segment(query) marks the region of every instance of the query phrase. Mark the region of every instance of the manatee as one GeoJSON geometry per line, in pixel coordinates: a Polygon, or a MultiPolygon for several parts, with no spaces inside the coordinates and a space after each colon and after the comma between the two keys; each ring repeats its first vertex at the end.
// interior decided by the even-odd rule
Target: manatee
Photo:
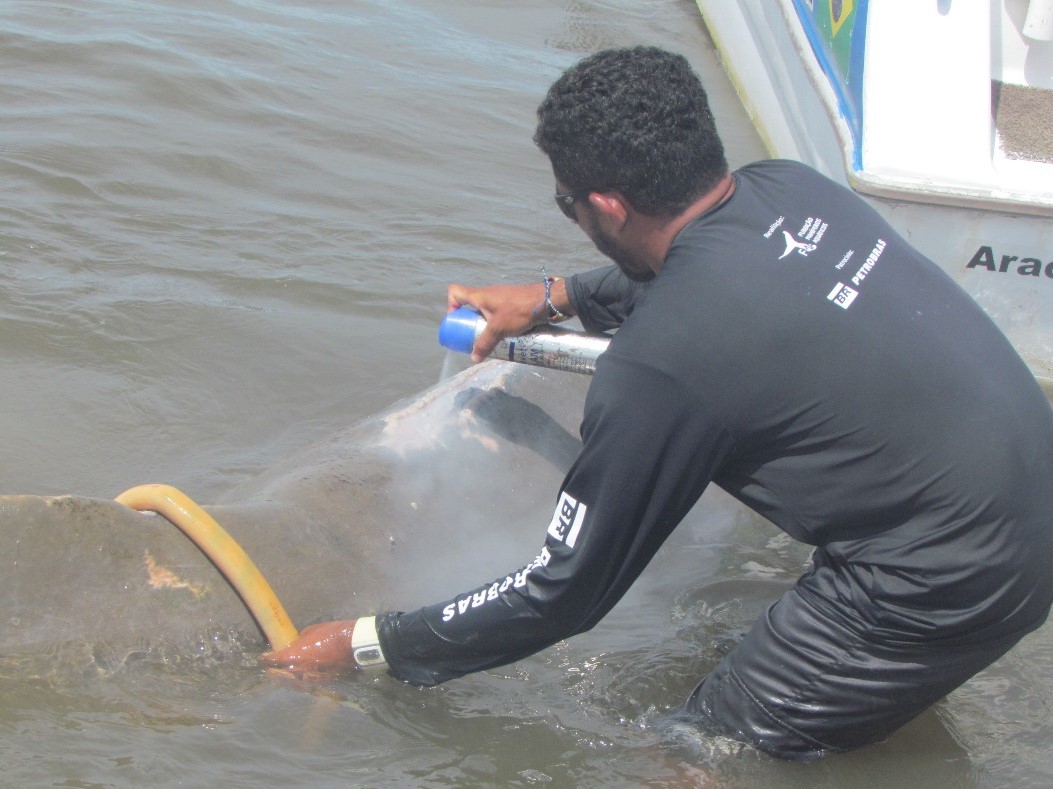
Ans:
{"type": "MultiPolygon", "coordinates": [[[[477,365],[309,448],[203,507],[242,547],[261,570],[296,625],[432,603],[527,562],[540,546],[559,482],[581,446],[577,434],[588,377],[493,361],[477,365]]],[[[252,660],[267,644],[251,615],[216,567],[177,529],[162,516],[136,512],[108,498],[73,496],[44,497],[0,496],[0,671],[76,677],[116,671],[131,661],[160,661],[175,667],[218,659],[252,660]]]]}

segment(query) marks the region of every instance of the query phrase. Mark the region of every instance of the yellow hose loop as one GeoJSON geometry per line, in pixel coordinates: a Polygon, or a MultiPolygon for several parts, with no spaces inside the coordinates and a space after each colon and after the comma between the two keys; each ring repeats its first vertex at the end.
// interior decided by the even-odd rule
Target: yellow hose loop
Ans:
{"type": "Polygon", "coordinates": [[[115,501],[135,510],[156,512],[168,519],[189,537],[214,564],[237,592],[253,616],[274,650],[285,648],[298,637],[298,632],[273,590],[257,567],[237,542],[204,510],[181,491],[171,486],[160,484],[148,484],[132,488],[117,496],[115,501]]]}

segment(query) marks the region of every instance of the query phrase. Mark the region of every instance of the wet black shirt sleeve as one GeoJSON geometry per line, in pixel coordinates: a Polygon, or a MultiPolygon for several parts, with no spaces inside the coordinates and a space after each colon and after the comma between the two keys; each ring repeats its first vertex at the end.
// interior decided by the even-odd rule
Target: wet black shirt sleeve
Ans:
{"type": "Polygon", "coordinates": [[[586,330],[592,332],[604,332],[619,328],[632,312],[638,298],[647,289],[647,284],[630,281],[615,265],[576,274],[569,278],[567,292],[575,312],[586,330]]]}
{"type": "Polygon", "coordinates": [[[622,596],[698,498],[730,446],[727,433],[695,407],[697,393],[685,392],[675,380],[632,359],[611,358],[609,350],[589,392],[582,432],[585,447],[567,475],[538,555],[524,566],[449,601],[408,613],[379,617],[378,632],[393,674],[416,684],[434,684],[473,671],[514,661],[595,625],[622,596]],[[653,414],[620,395],[632,389],[644,402],[661,400],[665,406],[653,414]]]}

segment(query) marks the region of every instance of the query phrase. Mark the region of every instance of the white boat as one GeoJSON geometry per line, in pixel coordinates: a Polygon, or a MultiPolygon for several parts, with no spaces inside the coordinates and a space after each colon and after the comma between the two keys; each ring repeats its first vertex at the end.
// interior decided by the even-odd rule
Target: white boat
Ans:
{"type": "Polygon", "coordinates": [[[771,155],[806,162],[865,196],[907,239],[946,269],[994,318],[1047,389],[1053,386],[1053,0],[696,0],[726,68],[771,155]]]}

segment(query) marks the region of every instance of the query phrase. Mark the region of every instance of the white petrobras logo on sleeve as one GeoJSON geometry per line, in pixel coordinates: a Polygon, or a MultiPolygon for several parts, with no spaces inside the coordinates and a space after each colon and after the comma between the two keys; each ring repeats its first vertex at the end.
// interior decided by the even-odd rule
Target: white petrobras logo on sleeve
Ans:
{"type": "Polygon", "coordinates": [[[513,576],[509,575],[502,580],[496,581],[488,587],[484,587],[463,597],[457,599],[443,608],[442,621],[446,623],[456,616],[465,614],[469,611],[480,607],[494,600],[511,588],[518,589],[523,588],[527,584],[530,574],[538,568],[547,566],[551,560],[552,556],[547,547],[543,545],[538,556],[513,576]]]}
{"type": "Polygon", "coordinates": [[[562,542],[570,548],[574,547],[582,526],[587,506],[563,491],[547,531],[548,535],[558,541],[562,542]]]}
{"type": "MultiPolygon", "coordinates": [[[[521,589],[526,586],[531,574],[540,568],[547,567],[554,556],[547,545],[542,546],[540,553],[521,570],[478,590],[457,599],[443,608],[442,621],[447,622],[472,610],[480,608],[493,601],[510,589],[521,589]]],[[[573,548],[580,534],[587,509],[586,505],[563,491],[558,502],[551,522],[547,531],[548,536],[564,544],[569,548],[573,548]]]]}

